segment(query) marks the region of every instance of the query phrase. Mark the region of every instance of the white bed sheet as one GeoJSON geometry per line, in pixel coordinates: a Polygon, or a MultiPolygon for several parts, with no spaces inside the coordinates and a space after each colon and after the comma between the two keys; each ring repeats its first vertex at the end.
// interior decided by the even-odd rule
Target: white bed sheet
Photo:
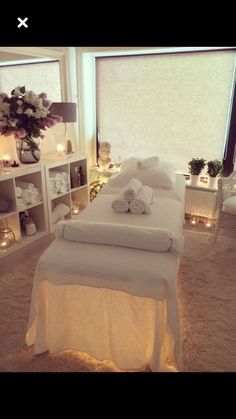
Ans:
{"type": "MultiPolygon", "coordinates": [[[[181,369],[181,338],[177,296],[176,291],[176,279],[179,261],[178,255],[171,253],[159,253],[121,247],[71,242],[58,237],[40,258],[35,274],[29,323],[26,340],[28,345],[34,345],[35,354],[46,351],[57,352],[66,349],[75,349],[87,352],[99,359],[112,359],[118,367],[126,369],[139,368],[148,363],[154,371],[164,368],[164,359],[174,354],[177,366],[181,369]],[[141,322],[136,309],[143,305],[147,308],[141,322]],[[100,328],[96,327],[97,331],[94,335],[95,319],[99,319],[100,328]],[[124,307],[118,318],[116,312],[118,307],[124,307]],[[113,298],[117,303],[110,305],[113,298]],[[123,345],[126,349],[125,355],[123,345]]],[[[148,226],[167,227],[178,233],[182,231],[183,215],[183,205],[176,199],[158,199],[155,203],[155,211],[150,215],[143,214],[139,216],[125,214],[128,223],[135,223],[141,222],[148,226]]],[[[106,219],[124,223],[124,214],[117,214],[107,206],[112,197],[104,193],[97,197],[80,215],[80,219],[102,221],[106,219]]]]}

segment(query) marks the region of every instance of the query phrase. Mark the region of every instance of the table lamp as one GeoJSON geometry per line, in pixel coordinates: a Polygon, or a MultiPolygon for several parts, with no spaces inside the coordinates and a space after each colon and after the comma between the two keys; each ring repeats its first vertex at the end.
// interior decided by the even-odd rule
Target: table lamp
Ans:
{"type": "Polygon", "coordinates": [[[72,148],[68,146],[72,142],[68,143],[71,140],[67,140],[66,123],[72,122],[76,122],[77,118],[76,117],[76,103],[68,102],[53,102],[51,106],[52,113],[55,115],[58,115],[62,117],[62,121],[65,125],[65,150],[68,154],[72,152],[72,148]]]}

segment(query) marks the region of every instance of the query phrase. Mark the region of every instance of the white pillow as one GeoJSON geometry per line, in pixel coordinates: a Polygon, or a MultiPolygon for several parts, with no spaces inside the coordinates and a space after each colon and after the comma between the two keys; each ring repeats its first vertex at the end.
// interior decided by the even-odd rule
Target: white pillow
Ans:
{"type": "Polygon", "coordinates": [[[228,213],[233,214],[235,214],[236,216],[236,196],[233,196],[228,198],[224,201],[223,206],[223,210],[228,213]]]}
{"type": "Polygon", "coordinates": [[[159,165],[148,168],[144,170],[140,170],[136,167],[128,167],[124,169],[116,175],[110,178],[109,182],[109,186],[115,186],[124,187],[128,183],[131,178],[135,178],[140,180],[143,185],[147,185],[151,187],[155,187],[167,189],[173,189],[175,184],[176,177],[174,167],[170,164],[166,162],[160,162],[159,165]]]}

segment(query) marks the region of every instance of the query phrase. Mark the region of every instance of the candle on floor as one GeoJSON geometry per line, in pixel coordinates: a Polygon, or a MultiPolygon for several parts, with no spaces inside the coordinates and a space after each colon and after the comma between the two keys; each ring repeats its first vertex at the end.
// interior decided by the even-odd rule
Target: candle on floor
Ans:
{"type": "Polygon", "coordinates": [[[197,217],[193,217],[190,221],[190,222],[192,225],[196,225],[198,222],[198,221],[197,217]]]}

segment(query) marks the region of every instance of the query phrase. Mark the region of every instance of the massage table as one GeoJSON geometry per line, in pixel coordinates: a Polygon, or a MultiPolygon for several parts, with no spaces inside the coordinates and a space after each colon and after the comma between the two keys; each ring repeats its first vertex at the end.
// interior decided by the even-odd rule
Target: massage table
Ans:
{"type": "MultiPolygon", "coordinates": [[[[40,258],[35,271],[29,320],[26,338],[27,345],[34,345],[34,354],[46,352],[55,353],[70,349],[85,352],[98,360],[112,360],[121,371],[141,370],[147,367],[154,371],[164,371],[181,370],[181,331],[176,288],[176,282],[181,252],[174,251],[158,252],[126,247],[94,243],[83,243],[65,239],[59,227],[56,238],[40,258]]],[[[177,174],[174,190],[154,189],[154,201],[151,215],[117,214],[111,207],[111,202],[119,191],[118,187],[110,187],[108,183],[102,191],[79,215],[79,220],[85,221],[111,222],[136,225],[153,226],[160,228],[167,228],[177,237],[181,238],[184,220],[185,178],[177,174]]]]}

